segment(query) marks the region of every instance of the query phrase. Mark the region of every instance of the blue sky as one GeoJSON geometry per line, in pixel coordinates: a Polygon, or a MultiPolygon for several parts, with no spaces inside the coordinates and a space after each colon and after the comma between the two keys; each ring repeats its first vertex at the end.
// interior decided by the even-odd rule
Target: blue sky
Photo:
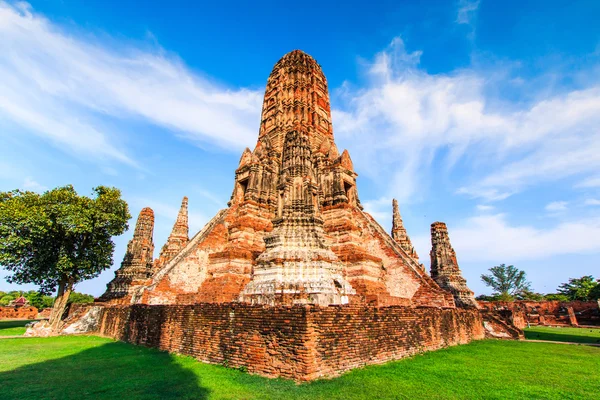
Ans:
{"type": "MultiPolygon", "coordinates": [[[[348,148],[358,174],[359,195],[367,210],[388,230],[391,224],[391,198],[398,198],[405,224],[423,262],[429,266],[429,224],[436,220],[446,222],[467,283],[477,294],[489,292],[478,276],[499,263],[513,264],[526,271],[535,291],[553,292],[562,281],[588,274],[600,276],[600,30],[600,3],[596,1],[445,1],[435,2],[381,1],[292,6],[284,2],[244,2],[234,3],[179,1],[164,2],[43,0],[28,2],[0,2],[0,190],[19,188],[39,191],[71,183],[83,195],[99,184],[121,188],[134,216],[146,205],[156,210],[155,256],[170,233],[182,196],[189,196],[191,232],[195,232],[228,201],[233,185],[234,172],[243,149],[256,143],[264,85],[274,63],[289,50],[302,49],[319,61],[328,79],[332,99],[334,132],[339,149],[348,148]]],[[[78,285],[77,290],[100,295],[121,260],[131,231],[116,239],[115,265],[97,278],[78,285]]],[[[0,290],[16,288],[0,279],[0,290]]]]}

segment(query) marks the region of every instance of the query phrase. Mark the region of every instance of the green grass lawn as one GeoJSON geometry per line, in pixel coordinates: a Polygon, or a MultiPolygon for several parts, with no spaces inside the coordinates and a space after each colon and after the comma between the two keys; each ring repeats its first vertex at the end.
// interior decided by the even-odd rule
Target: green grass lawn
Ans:
{"type": "Polygon", "coordinates": [[[450,348],[379,366],[372,366],[350,372],[338,378],[298,385],[288,380],[263,378],[232,369],[200,363],[189,357],[179,356],[98,337],[74,336],[51,338],[0,339],[0,396],[3,400],[16,399],[198,399],[444,399],[464,398],[515,399],[596,399],[600,390],[600,348],[557,344],[487,340],[450,348]]]}
{"type": "Polygon", "coordinates": [[[584,328],[562,327],[533,326],[524,330],[526,339],[568,342],[585,343],[595,343],[600,344],[600,329],[596,328],[584,328]]]}
{"type": "Polygon", "coordinates": [[[25,325],[33,320],[0,320],[0,336],[10,336],[23,335],[26,330],[25,325]]]}

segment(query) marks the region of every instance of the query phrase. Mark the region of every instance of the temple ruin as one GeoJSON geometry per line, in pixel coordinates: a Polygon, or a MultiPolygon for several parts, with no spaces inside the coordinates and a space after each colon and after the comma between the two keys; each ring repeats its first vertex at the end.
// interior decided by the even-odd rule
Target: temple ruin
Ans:
{"type": "Polygon", "coordinates": [[[285,55],[275,65],[267,81],[256,147],[243,151],[236,172],[229,206],[216,214],[201,231],[188,238],[188,198],[184,198],[172,232],[157,258],[153,260],[153,212],[146,208],[141,212],[121,266],[96,304],[95,322],[85,325],[105,335],[195,356],[201,360],[248,367],[250,372],[303,380],[323,376],[332,376],[361,365],[384,361],[484,337],[479,307],[460,272],[444,223],[432,224],[431,276],[423,267],[405,228],[395,199],[392,205],[392,231],[388,233],[361,206],[353,164],[347,149],[340,152],[335,144],[326,77],[314,59],[298,49],[285,55]]]}

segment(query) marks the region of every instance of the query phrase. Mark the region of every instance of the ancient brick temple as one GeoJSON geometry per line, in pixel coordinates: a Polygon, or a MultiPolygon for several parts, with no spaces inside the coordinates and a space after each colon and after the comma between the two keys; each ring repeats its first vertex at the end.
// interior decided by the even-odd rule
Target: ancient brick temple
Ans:
{"type": "Polygon", "coordinates": [[[297,50],[289,53],[276,63],[267,81],[257,144],[253,150],[247,149],[243,152],[235,176],[234,189],[227,209],[222,210],[199,232],[189,240],[187,222],[187,197],[183,202],[172,232],[158,257],[151,266],[152,226],[149,209],[143,210],[123,263],[102,299],[122,303],[165,304],[190,304],[204,302],[244,302],[258,304],[355,304],[453,307],[457,306],[475,306],[476,302],[460,274],[446,231],[432,231],[432,277],[428,275],[421,264],[403,224],[397,202],[393,201],[393,228],[390,236],[361,206],[356,185],[356,175],[349,153],[345,150],[340,154],[335,144],[326,79],[320,67],[311,56],[297,50]]]}
{"type": "Polygon", "coordinates": [[[484,337],[484,324],[478,306],[462,277],[444,225],[436,222],[432,227],[431,276],[425,271],[404,227],[397,202],[393,201],[391,234],[387,232],[361,207],[353,165],[348,151],[339,152],[334,140],[327,83],[319,65],[309,55],[297,50],[289,53],[276,63],[267,82],[257,144],[253,150],[245,149],[236,170],[233,192],[227,208],[218,212],[198,233],[188,238],[188,198],[184,198],[172,232],[157,258],[153,260],[153,212],[149,209],[142,210],[121,267],[103,295],[94,305],[72,310],[64,332],[94,332],[131,342],[191,355],[203,361],[247,368],[249,372],[305,380],[334,375],[368,364],[379,363],[484,337]]]}

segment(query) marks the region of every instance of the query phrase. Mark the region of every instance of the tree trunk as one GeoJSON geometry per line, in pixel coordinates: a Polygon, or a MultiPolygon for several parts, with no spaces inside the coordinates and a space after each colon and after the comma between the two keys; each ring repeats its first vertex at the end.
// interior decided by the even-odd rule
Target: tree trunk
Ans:
{"type": "Polygon", "coordinates": [[[62,323],[62,317],[67,306],[68,300],[73,288],[74,282],[73,278],[67,278],[60,281],[59,284],[57,296],[55,300],[53,308],[49,319],[49,323],[53,333],[59,333],[62,323]]]}

